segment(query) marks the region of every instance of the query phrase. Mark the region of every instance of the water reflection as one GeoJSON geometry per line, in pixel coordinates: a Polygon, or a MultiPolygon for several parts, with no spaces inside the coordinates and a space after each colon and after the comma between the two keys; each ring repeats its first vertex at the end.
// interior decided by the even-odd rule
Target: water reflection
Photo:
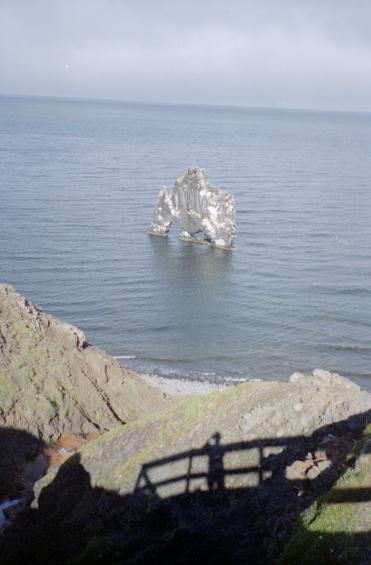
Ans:
{"type": "Polygon", "coordinates": [[[168,346],[168,353],[173,354],[179,351],[179,343],[183,344],[181,353],[184,360],[195,358],[204,358],[215,353],[223,344],[226,336],[230,332],[231,292],[231,274],[233,263],[233,252],[180,241],[173,238],[150,237],[151,255],[153,262],[153,269],[159,289],[155,296],[157,313],[174,328],[174,344],[172,338],[168,346]]]}
{"type": "Polygon", "coordinates": [[[233,252],[213,248],[203,245],[174,241],[166,238],[150,237],[154,266],[154,270],[160,282],[169,292],[161,293],[155,298],[164,301],[163,305],[166,310],[170,306],[174,308],[178,315],[198,323],[212,316],[220,317],[225,309],[228,301],[231,269],[233,260],[233,252]]]}
{"type": "Polygon", "coordinates": [[[230,272],[233,259],[233,251],[220,249],[202,244],[198,244],[175,240],[168,237],[165,238],[150,236],[149,239],[157,266],[160,267],[160,271],[166,275],[166,280],[171,280],[177,283],[181,280],[194,281],[198,283],[202,282],[204,287],[211,290],[217,290],[225,284],[230,272]]]}

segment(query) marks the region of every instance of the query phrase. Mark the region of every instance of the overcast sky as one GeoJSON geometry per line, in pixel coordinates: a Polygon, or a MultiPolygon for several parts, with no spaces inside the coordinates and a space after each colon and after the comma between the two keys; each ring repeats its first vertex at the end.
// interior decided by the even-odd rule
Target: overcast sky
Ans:
{"type": "Polygon", "coordinates": [[[62,0],[0,0],[0,93],[32,94],[121,99],[131,101],[198,103],[371,111],[371,0],[62,0]]]}

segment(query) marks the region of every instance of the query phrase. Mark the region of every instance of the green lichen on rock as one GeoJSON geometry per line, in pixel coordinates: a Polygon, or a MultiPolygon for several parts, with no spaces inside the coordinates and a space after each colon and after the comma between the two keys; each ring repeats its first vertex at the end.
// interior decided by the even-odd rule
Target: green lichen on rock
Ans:
{"type": "Polygon", "coordinates": [[[31,357],[33,358],[34,362],[42,366],[47,366],[50,364],[51,360],[51,355],[49,351],[44,347],[40,346],[33,348],[30,352],[31,357]]]}
{"type": "MultiPolygon", "coordinates": [[[[87,462],[95,468],[99,455],[109,450],[112,458],[117,461],[102,483],[106,488],[122,492],[129,491],[133,486],[142,465],[150,461],[161,457],[169,447],[189,441],[189,436],[193,435],[193,441],[195,445],[206,440],[204,428],[210,436],[218,424],[218,418],[219,407],[224,404],[224,408],[237,397],[242,395],[253,388],[244,384],[239,391],[231,390],[216,392],[206,395],[197,395],[178,400],[168,409],[139,419],[124,427],[119,426],[81,449],[82,461],[87,462]],[[122,457],[115,457],[115,443],[126,443],[135,447],[129,455],[123,453],[122,457]],[[209,415],[211,424],[204,427],[205,420],[209,415]]],[[[101,484],[98,480],[96,484],[101,484]]]]}
{"type": "Polygon", "coordinates": [[[9,411],[13,406],[18,397],[20,391],[19,388],[10,375],[6,373],[0,373],[0,409],[4,412],[9,411]]]}
{"type": "Polygon", "coordinates": [[[58,405],[46,397],[44,396],[32,393],[25,393],[19,400],[19,406],[21,411],[22,409],[23,416],[31,421],[37,413],[38,419],[42,420],[46,423],[50,423],[53,419],[58,413],[58,405]]]}
{"type": "Polygon", "coordinates": [[[138,469],[148,461],[152,459],[155,451],[151,445],[147,445],[139,450],[129,458],[118,463],[108,477],[105,483],[108,489],[118,492],[125,492],[125,487],[129,482],[129,488],[132,487],[133,481],[136,477],[138,473],[138,469]]]}
{"type": "Polygon", "coordinates": [[[0,285],[0,317],[1,321],[0,346],[0,403],[2,423],[18,429],[23,428],[47,441],[56,439],[63,432],[84,433],[109,430],[121,422],[128,422],[144,414],[148,414],[168,404],[162,393],[145,383],[135,374],[122,368],[117,361],[95,347],[87,346],[81,331],[44,313],[20,295],[10,285],[0,285]]]}
{"type": "Polygon", "coordinates": [[[33,383],[35,379],[36,375],[36,372],[34,368],[28,365],[24,365],[19,368],[19,373],[31,382],[33,383]]]}

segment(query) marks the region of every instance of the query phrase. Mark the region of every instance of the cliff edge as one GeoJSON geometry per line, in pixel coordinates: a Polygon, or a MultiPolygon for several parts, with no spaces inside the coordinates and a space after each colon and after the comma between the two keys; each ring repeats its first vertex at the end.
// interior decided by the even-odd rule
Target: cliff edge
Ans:
{"type": "Polygon", "coordinates": [[[124,368],[113,358],[98,348],[87,344],[84,335],[80,330],[45,313],[18,293],[9,285],[0,285],[0,425],[25,430],[47,442],[66,432],[81,433],[104,432],[119,424],[123,424],[167,405],[167,400],[163,393],[145,383],[137,374],[124,368]]]}
{"type": "Polygon", "coordinates": [[[352,465],[349,455],[359,439],[370,416],[371,396],[346,379],[323,371],[316,371],[312,376],[294,375],[291,382],[246,383],[221,392],[177,400],[165,410],[113,429],[80,449],[64,464],[53,468],[35,486],[35,499],[31,508],[15,522],[0,544],[0,550],[6,563],[17,564],[27,557],[27,563],[72,563],[76,564],[107,563],[133,564],[240,563],[269,564],[277,561],[296,527],[296,522],[301,513],[312,506],[352,465]]]}
{"type": "MultiPolygon", "coordinates": [[[[86,564],[99,563],[136,564],[234,563],[274,564],[284,554],[284,565],[298,562],[335,563],[339,555],[351,555],[351,564],[362,564],[368,547],[364,527],[369,505],[369,473],[364,471],[369,462],[369,443],[364,448],[361,460],[353,455],[371,418],[371,395],[345,377],[319,369],[308,375],[294,373],[288,382],[250,382],[206,395],[183,396],[172,400],[95,347],[87,345],[82,332],[40,311],[6,284],[0,288],[0,442],[2,457],[0,468],[8,479],[15,463],[16,448],[30,459],[45,448],[45,443],[58,437],[64,432],[87,433],[99,431],[99,437],[80,447],[65,462],[53,464],[39,481],[37,476],[28,482],[35,483],[32,506],[22,505],[0,539],[1,564],[86,564]],[[358,530],[349,547],[341,547],[331,562],[331,547],[321,542],[329,528],[341,541],[353,526],[358,530]],[[336,484],[342,492],[322,498],[336,484]],[[347,509],[358,508],[353,523],[347,509]],[[291,537],[295,541],[283,554],[291,537]],[[305,529],[298,529],[298,519],[305,529]],[[357,554],[357,547],[367,548],[357,554]]],[[[13,472],[13,484],[22,479],[13,472]]]]}

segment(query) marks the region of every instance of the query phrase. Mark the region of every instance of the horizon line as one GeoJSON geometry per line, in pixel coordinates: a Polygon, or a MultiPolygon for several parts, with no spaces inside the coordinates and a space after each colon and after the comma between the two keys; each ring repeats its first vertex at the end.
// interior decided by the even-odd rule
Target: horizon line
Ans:
{"type": "Polygon", "coordinates": [[[343,109],[334,109],[307,107],[273,106],[266,106],[237,104],[219,103],[167,101],[158,101],[130,100],[119,98],[64,95],[50,94],[27,94],[0,92],[0,98],[30,98],[45,99],[88,102],[108,102],[120,104],[151,106],[170,106],[193,107],[218,108],[250,110],[270,110],[275,111],[298,112],[331,113],[370,115],[371,109],[367,110],[343,109]]]}

